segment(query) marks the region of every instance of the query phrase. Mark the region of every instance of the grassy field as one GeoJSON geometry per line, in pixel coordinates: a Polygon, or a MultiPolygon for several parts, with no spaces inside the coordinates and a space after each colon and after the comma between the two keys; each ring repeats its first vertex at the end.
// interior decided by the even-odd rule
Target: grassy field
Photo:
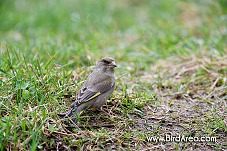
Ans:
{"type": "Polygon", "coordinates": [[[227,2],[223,0],[139,0],[118,0],[114,1],[102,0],[58,0],[54,1],[48,0],[0,0],[0,145],[0,150],[152,150],[227,150],[227,25],[227,2]],[[59,119],[56,114],[65,112],[68,108],[84,80],[92,71],[91,67],[103,56],[109,56],[114,57],[118,65],[116,69],[116,88],[113,94],[103,108],[110,116],[106,115],[99,111],[92,109],[88,110],[81,114],[77,125],[73,125],[66,120],[59,119]],[[176,136],[198,138],[205,137],[207,141],[151,141],[150,138],[164,138],[168,136],[176,136]],[[216,141],[208,140],[215,137],[216,141]]]}

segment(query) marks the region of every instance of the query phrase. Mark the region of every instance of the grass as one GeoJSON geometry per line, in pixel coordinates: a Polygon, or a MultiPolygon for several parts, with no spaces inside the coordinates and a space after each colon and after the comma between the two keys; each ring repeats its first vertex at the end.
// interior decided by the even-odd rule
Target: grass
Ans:
{"type": "Polygon", "coordinates": [[[227,60],[226,13],[227,4],[224,0],[210,1],[201,0],[197,1],[144,0],[140,1],[133,0],[115,1],[68,0],[64,1],[29,1],[9,0],[0,2],[0,115],[0,150],[109,150],[113,149],[120,150],[186,150],[190,149],[223,150],[227,149],[227,125],[226,107],[227,93],[227,60]],[[59,119],[56,114],[67,110],[81,85],[91,71],[90,67],[103,56],[113,56],[119,66],[116,70],[116,88],[113,94],[103,108],[110,116],[95,110],[87,110],[81,115],[77,126],[71,124],[66,120],[59,119]],[[174,136],[216,137],[216,142],[148,142],[147,137],[163,137],[167,134],[174,136]]]}

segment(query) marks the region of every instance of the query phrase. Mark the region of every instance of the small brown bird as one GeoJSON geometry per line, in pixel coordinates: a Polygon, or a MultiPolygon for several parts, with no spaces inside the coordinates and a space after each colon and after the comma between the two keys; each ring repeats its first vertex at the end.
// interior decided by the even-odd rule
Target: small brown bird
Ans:
{"type": "Polygon", "coordinates": [[[83,110],[87,109],[88,108],[101,108],[101,107],[109,97],[112,93],[114,91],[115,83],[114,68],[117,67],[117,66],[114,59],[110,57],[105,57],[98,61],[98,62],[94,70],[88,77],[77,95],[75,102],[72,103],[68,112],[62,114],[58,114],[59,117],[64,118],[69,118],[73,117],[72,119],[73,122],[77,122],[77,118],[76,118],[72,116],[75,116],[83,110]]]}

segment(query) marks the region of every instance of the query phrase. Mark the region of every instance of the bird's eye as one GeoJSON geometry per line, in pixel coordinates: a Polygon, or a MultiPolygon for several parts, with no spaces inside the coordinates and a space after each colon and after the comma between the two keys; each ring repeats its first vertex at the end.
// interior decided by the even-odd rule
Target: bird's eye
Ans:
{"type": "Polygon", "coordinates": [[[103,60],[104,63],[109,64],[109,61],[105,60],[103,60]]]}

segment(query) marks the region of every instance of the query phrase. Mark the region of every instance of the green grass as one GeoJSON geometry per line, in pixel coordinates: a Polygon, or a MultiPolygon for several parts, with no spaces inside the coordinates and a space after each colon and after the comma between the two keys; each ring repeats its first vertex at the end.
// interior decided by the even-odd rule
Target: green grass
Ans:
{"type": "Polygon", "coordinates": [[[227,18],[226,13],[227,3],[223,0],[210,1],[204,0],[195,1],[181,0],[143,0],[139,1],[133,0],[114,1],[98,0],[81,0],[51,1],[1,0],[0,5],[0,123],[0,150],[31,150],[58,149],[62,150],[117,149],[127,150],[152,149],[160,150],[165,149],[185,150],[191,148],[218,150],[227,148],[226,124],[227,66],[226,62],[227,46],[226,26],[227,18]],[[116,69],[116,89],[110,99],[104,107],[105,111],[110,113],[110,117],[94,110],[89,110],[82,114],[78,124],[79,128],[59,119],[56,114],[65,111],[83,82],[91,71],[90,67],[103,56],[111,56],[115,58],[119,68],[116,69]],[[218,143],[209,142],[205,143],[184,142],[170,144],[166,143],[147,142],[146,136],[162,136],[168,132],[174,135],[213,136],[217,137],[218,143]]]}

